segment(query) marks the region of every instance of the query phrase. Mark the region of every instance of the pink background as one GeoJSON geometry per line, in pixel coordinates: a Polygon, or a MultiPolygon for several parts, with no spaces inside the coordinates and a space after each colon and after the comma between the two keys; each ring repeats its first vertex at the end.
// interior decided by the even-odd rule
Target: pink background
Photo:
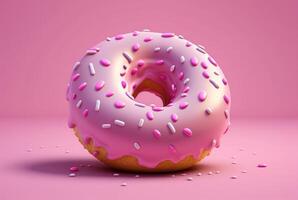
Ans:
{"type": "Polygon", "coordinates": [[[2,91],[0,107],[0,116],[66,116],[68,112],[65,97],[66,86],[73,63],[90,47],[107,37],[120,33],[148,28],[160,32],[169,31],[181,34],[191,41],[205,45],[207,49],[216,59],[222,67],[230,83],[232,95],[232,116],[241,117],[297,117],[298,79],[298,1],[293,0],[253,1],[200,1],[196,0],[186,1],[169,1],[153,0],[149,1],[133,0],[117,1],[113,0],[105,1],[51,1],[29,0],[25,1],[1,0],[0,5],[1,44],[0,49],[1,58],[0,63],[0,90],[2,91]]]}

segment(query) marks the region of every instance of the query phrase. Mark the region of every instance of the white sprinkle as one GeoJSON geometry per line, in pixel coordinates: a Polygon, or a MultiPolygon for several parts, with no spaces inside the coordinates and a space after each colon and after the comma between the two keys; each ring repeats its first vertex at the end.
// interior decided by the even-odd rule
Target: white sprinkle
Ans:
{"type": "Polygon", "coordinates": [[[107,37],[106,40],[107,41],[111,41],[112,40],[111,37],[107,37]]]}
{"type": "Polygon", "coordinates": [[[166,53],[167,51],[168,53],[173,50],[173,47],[169,47],[166,49],[166,53]]]}
{"type": "Polygon", "coordinates": [[[138,127],[141,128],[144,124],[144,120],[145,119],[141,118],[138,123],[138,127]]]}
{"type": "Polygon", "coordinates": [[[242,170],[241,173],[247,173],[247,170],[242,170]]]}
{"type": "Polygon", "coordinates": [[[143,29],[143,32],[150,32],[150,29],[143,29]]]}
{"type": "Polygon", "coordinates": [[[202,173],[199,172],[198,174],[197,172],[197,176],[202,176],[202,173]]]}
{"type": "Polygon", "coordinates": [[[106,129],[111,128],[111,124],[102,124],[102,128],[106,129]]]}
{"type": "Polygon", "coordinates": [[[128,96],[131,100],[134,100],[134,98],[130,93],[126,91],[125,93],[127,97],[128,96]]]}
{"type": "Polygon", "coordinates": [[[187,93],[181,93],[180,97],[181,96],[182,97],[186,97],[187,95],[187,93]]]}
{"type": "Polygon", "coordinates": [[[134,141],[133,145],[136,150],[139,150],[141,147],[139,143],[135,142],[134,141]]]}
{"type": "Polygon", "coordinates": [[[172,91],[175,91],[176,89],[176,87],[173,83],[171,86],[172,91]]]}
{"type": "Polygon", "coordinates": [[[214,138],[212,141],[212,147],[215,147],[217,143],[217,142],[214,138]]]}
{"type": "Polygon", "coordinates": [[[77,175],[75,173],[71,173],[67,176],[71,177],[75,177],[77,175]]]}
{"type": "Polygon", "coordinates": [[[93,63],[89,63],[90,76],[91,74],[92,76],[95,75],[95,71],[93,63]]]}
{"type": "Polygon", "coordinates": [[[127,182],[126,184],[125,182],[120,185],[122,186],[127,186],[127,182]]]}
{"type": "Polygon", "coordinates": [[[211,108],[206,108],[206,109],[205,111],[207,115],[210,115],[212,112],[211,108]]]}
{"type": "Polygon", "coordinates": [[[86,54],[89,55],[93,55],[97,53],[97,51],[93,49],[90,49],[86,51],[86,54]]]}
{"type": "Polygon", "coordinates": [[[120,120],[114,120],[114,124],[122,127],[125,126],[125,122],[120,120]]]}
{"type": "Polygon", "coordinates": [[[192,181],[194,179],[192,177],[188,177],[187,180],[188,181],[192,181]]]}
{"type": "Polygon", "coordinates": [[[212,175],[214,173],[210,171],[209,170],[208,175],[212,175]]]}
{"type": "Polygon", "coordinates": [[[220,174],[220,171],[217,171],[214,173],[219,174],[220,174]]]}
{"type": "Polygon", "coordinates": [[[121,54],[125,57],[129,64],[130,63],[132,62],[132,58],[128,53],[124,52],[121,54]]]}
{"type": "Polygon", "coordinates": [[[183,64],[185,62],[185,58],[186,57],[182,56],[180,58],[180,63],[183,64]]]}
{"type": "Polygon", "coordinates": [[[73,70],[75,70],[79,67],[80,63],[81,62],[76,62],[73,66],[73,70]]]}
{"type": "Polygon", "coordinates": [[[176,130],[172,123],[170,121],[169,123],[168,121],[167,126],[173,135],[176,131],[176,130]]]}
{"type": "Polygon", "coordinates": [[[121,175],[118,173],[114,173],[113,176],[116,176],[114,177],[121,175]]]}
{"type": "Polygon", "coordinates": [[[139,175],[135,175],[136,178],[139,178],[141,176],[139,175]]]}
{"type": "Polygon", "coordinates": [[[82,104],[82,100],[79,100],[76,105],[77,108],[80,108],[82,104]]]}
{"type": "Polygon", "coordinates": [[[96,100],[95,109],[95,111],[99,111],[100,110],[100,106],[101,104],[100,100],[96,100]]]}
{"type": "Polygon", "coordinates": [[[237,176],[232,176],[229,178],[233,179],[237,179],[237,176]]]}
{"type": "Polygon", "coordinates": [[[175,65],[173,65],[170,67],[170,71],[173,72],[174,72],[175,68],[175,65]]]}
{"type": "Polygon", "coordinates": [[[159,47],[157,47],[153,50],[156,52],[160,51],[162,49],[159,47]]]}
{"type": "Polygon", "coordinates": [[[183,39],[185,38],[181,35],[179,35],[177,36],[181,39],[183,39]]]}
{"type": "Polygon", "coordinates": [[[181,176],[186,176],[187,174],[186,173],[182,173],[181,176]]]}
{"type": "Polygon", "coordinates": [[[98,53],[100,51],[99,47],[96,47],[95,49],[98,53]]]}
{"type": "Polygon", "coordinates": [[[197,46],[200,48],[205,50],[205,47],[202,45],[198,44],[197,46]]]}
{"type": "Polygon", "coordinates": [[[174,174],[170,176],[175,177],[177,176],[174,174]]]}
{"type": "Polygon", "coordinates": [[[139,107],[145,107],[147,105],[137,102],[134,104],[139,107]]]}
{"type": "Polygon", "coordinates": [[[190,80],[191,79],[187,78],[184,80],[184,85],[188,84],[190,80]]]}

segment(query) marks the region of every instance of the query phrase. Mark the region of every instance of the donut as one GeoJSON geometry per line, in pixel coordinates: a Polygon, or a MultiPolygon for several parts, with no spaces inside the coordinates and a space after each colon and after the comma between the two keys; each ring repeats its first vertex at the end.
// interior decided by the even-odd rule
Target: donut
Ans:
{"type": "Polygon", "coordinates": [[[204,47],[193,43],[174,33],[161,33],[144,30],[109,37],[95,46],[87,50],[83,57],[74,64],[66,96],[69,103],[70,114],[68,124],[84,147],[96,158],[112,168],[138,172],[164,172],[175,171],[190,168],[209,154],[213,148],[220,146],[221,138],[228,130],[230,125],[230,92],[228,82],[218,64],[206,51],[204,47]],[[151,92],[162,100],[162,106],[152,104],[148,105],[136,100],[137,96],[144,91],[151,92]]]}

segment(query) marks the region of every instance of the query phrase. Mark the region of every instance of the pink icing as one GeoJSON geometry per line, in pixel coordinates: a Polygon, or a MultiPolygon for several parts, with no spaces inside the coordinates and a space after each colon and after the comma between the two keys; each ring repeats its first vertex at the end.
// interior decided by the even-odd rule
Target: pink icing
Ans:
{"type": "MultiPolygon", "coordinates": [[[[126,155],[131,155],[137,158],[140,164],[147,167],[154,167],[159,163],[165,160],[177,162],[189,155],[198,156],[203,149],[211,149],[212,140],[219,142],[222,135],[228,130],[230,117],[230,94],[229,87],[221,69],[217,67],[218,75],[214,75],[214,69],[211,65],[217,66],[216,62],[204,50],[204,54],[197,50],[197,46],[170,33],[138,32],[119,35],[113,38],[122,41],[101,42],[92,49],[94,53],[86,55],[76,64],[71,75],[69,89],[67,94],[70,108],[69,126],[78,129],[84,142],[92,138],[94,145],[103,147],[107,150],[109,159],[116,159],[126,155]],[[163,107],[146,105],[136,102],[132,96],[133,92],[146,78],[155,81],[163,87],[170,97],[170,102],[163,107]],[[96,73],[91,75],[89,69],[89,63],[93,63],[96,73]],[[122,56],[124,52],[131,57],[131,64],[122,56]],[[171,54],[166,51],[169,47],[173,50],[171,54]],[[182,57],[190,62],[180,62],[182,57]],[[210,77],[217,87],[210,83],[210,77]],[[154,51],[157,46],[159,51],[154,51]],[[170,132],[174,129],[175,133],[170,132]],[[193,67],[198,65],[202,67],[193,67]]],[[[99,152],[94,152],[95,156],[99,152]]]]}

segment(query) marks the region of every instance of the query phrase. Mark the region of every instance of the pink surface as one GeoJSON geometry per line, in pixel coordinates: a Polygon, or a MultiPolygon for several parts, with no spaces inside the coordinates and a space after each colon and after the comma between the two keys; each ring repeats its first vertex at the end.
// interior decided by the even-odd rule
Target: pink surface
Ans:
{"type": "Polygon", "coordinates": [[[194,169],[178,173],[149,175],[141,174],[139,178],[135,178],[135,174],[128,174],[107,169],[86,152],[78,142],[71,131],[66,127],[63,119],[17,119],[11,120],[3,118],[0,122],[1,132],[6,134],[6,138],[0,140],[1,153],[0,158],[1,162],[0,169],[0,200],[15,199],[81,199],[151,199],[229,199],[298,199],[297,187],[298,183],[298,175],[297,171],[298,165],[295,155],[297,151],[298,129],[298,120],[234,120],[230,133],[224,137],[221,149],[213,152],[211,156],[206,159],[194,169]],[[67,177],[71,166],[78,166],[79,170],[76,177],[67,177]],[[267,168],[257,168],[257,164],[267,164],[267,168]],[[118,177],[113,176],[113,173],[120,173],[118,177]],[[187,181],[188,177],[192,177],[193,181],[187,181]],[[232,176],[237,176],[237,179],[231,179],[232,176]],[[86,167],[79,167],[82,163],[86,167]],[[248,173],[241,173],[244,169],[248,173]],[[211,171],[214,175],[207,175],[211,171]],[[196,176],[200,172],[203,176],[196,176]],[[127,182],[127,186],[120,185],[127,182]],[[221,171],[217,175],[216,171],[221,171]],[[173,174],[177,176],[172,178],[173,174]]]}
{"type": "Polygon", "coordinates": [[[203,43],[223,68],[227,77],[231,84],[233,102],[232,115],[237,116],[297,116],[298,110],[297,102],[298,92],[297,88],[298,59],[297,55],[298,49],[298,1],[294,0],[252,1],[200,1],[196,0],[186,1],[165,1],[153,0],[146,2],[133,0],[119,1],[112,0],[108,1],[45,1],[30,0],[26,1],[2,0],[0,4],[1,43],[0,50],[1,57],[0,90],[6,93],[1,96],[0,115],[5,116],[36,116],[55,115],[66,116],[67,112],[66,102],[62,100],[64,98],[65,90],[72,64],[90,47],[106,37],[121,33],[147,28],[160,32],[169,31],[181,34],[194,43],[203,43]]]}

